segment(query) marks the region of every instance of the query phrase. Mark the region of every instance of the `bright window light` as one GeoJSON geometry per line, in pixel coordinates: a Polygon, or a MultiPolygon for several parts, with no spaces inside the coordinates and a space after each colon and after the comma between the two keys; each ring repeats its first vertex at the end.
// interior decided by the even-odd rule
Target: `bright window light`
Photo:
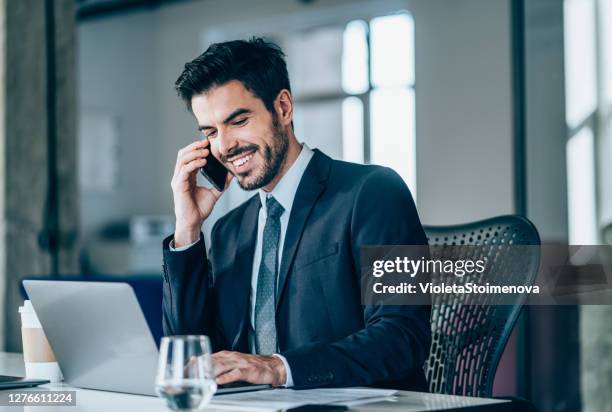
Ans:
{"type": "Polygon", "coordinates": [[[342,73],[342,85],[344,92],[352,94],[358,94],[366,92],[368,88],[368,60],[367,37],[367,24],[363,21],[358,20],[348,23],[343,34],[342,73]]]}
{"type": "Polygon", "coordinates": [[[605,76],[605,90],[606,100],[608,104],[612,104],[612,1],[608,0],[601,0],[599,4],[599,13],[602,32],[601,38],[603,49],[604,70],[605,76]]]}
{"type": "Polygon", "coordinates": [[[414,20],[409,14],[398,14],[374,18],[370,24],[372,80],[374,86],[395,86],[412,85],[415,79],[414,70],[414,20]]]}
{"type": "Polygon", "coordinates": [[[413,89],[403,88],[380,88],[373,91],[371,95],[371,163],[382,165],[390,167],[400,174],[409,187],[416,201],[415,124],[415,97],[413,89]]]}
{"type": "Polygon", "coordinates": [[[586,127],[570,138],[567,144],[567,173],[569,240],[570,244],[577,245],[591,245],[598,244],[595,196],[594,138],[593,132],[590,128],[586,127]]]}
{"type": "Polygon", "coordinates": [[[363,121],[364,117],[362,101],[356,97],[349,97],[343,100],[342,109],[342,145],[343,159],[351,162],[364,163],[364,140],[363,121]]]}
{"type": "Polygon", "coordinates": [[[353,21],[346,26],[343,37],[342,76],[343,90],[349,94],[357,94],[368,93],[369,103],[366,107],[361,97],[353,96],[346,97],[342,104],[342,146],[343,159],[356,162],[367,162],[387,166],[395,170],[404,180],[411,190],[416,201],[415,132],[415,113],[414,22],[412,16],[404,13],[374,18],[369,23],[359,20],[353,21]],[[367,158],[364,149],[365,138],[369,141],[369,152],[367,158]],[[364,130],[364,119],[370,119],[369,131],[364,130]]]}
{"type": "Polygon", "coordinates": [[[565,27],[564,36],[565,60],[566,116],[567,122],[570,128],[576,127],[595,110],[597,102],[596,87],[596,68],[595,15],[594,0],[564,0],[564,23],[565,27]]]}

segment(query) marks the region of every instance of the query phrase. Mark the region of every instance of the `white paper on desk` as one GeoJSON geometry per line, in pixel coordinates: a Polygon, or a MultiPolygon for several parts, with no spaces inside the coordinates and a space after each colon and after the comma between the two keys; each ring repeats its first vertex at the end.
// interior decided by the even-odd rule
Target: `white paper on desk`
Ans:
{"type": "Polygon", "coordinates": [[[297,390],[289,389],[278,389],[249,392],[225,395],[213,398],[210,406],[213,408],[217,405],[247,405],[258,409],[277,410],[292,408],[308,404],[349,404],[357,402],[364,403],[369,399],[373,401],[379,401],[383,398],[395,395],[399,391],[393,390],[362,388],[322,388],[318,389],[297,390]]]}

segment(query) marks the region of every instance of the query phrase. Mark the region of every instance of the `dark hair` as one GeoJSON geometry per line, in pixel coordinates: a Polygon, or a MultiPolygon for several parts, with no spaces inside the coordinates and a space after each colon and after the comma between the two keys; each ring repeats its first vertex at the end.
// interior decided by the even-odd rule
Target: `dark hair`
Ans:
{"type": "Polygon", "coordinates": [[[175,83],[175,88],[191,112],[191,100],[194,95],[206,92],[213,88],[234,80],[240,81],[244,87],[262,100],[267,110],[273,113],[273,104],[280,91],[284,89],[291,90],[284,55],[279,45],[254,37],[247,41],[239,40],[211,44],[205,52],[190,62],[185,64],[183,71],[175,83]]]}

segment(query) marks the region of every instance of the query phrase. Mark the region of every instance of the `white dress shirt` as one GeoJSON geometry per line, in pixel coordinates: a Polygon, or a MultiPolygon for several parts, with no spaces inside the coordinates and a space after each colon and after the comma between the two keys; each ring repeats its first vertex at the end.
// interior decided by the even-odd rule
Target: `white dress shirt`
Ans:
{"type": "MultiPolygon", "coordinates": [[[[296,192],[303,175],[314,153],[306,144],[302,144],[302,148],[297,158],[271,192],[267,192],[259,188],[259,194],[261,202],[258,218],[257,234],[252,269],[250,301],[250,324],[251,330],[254,330],[255,320],[255,301],[260,262],[261,262],[263,231],[265,226],[267,213],[266,206],[266,198],[271,195],[279,202],[284,209],[284,211],[280,218],[280,234],[278,250],[278,268],[280,268],[285,237],[296,192]]],[[[293,381],[290,368],[285,358],[282,355],[274,354],[282,360],[286,370],[287,379],[285,386],[289,387],[293,386],[293,381]]],[[[170,250],[177,251],[182,251],[187,249],[196,244],[199,240],[191,244],[183,246],[178,248],[174,248],[174,242],[170,242],[170,250]]]]}

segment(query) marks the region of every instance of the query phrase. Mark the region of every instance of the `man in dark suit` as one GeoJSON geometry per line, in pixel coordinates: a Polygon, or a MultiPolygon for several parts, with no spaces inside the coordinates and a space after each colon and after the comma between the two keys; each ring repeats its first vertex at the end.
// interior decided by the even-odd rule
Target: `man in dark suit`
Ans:
{"type": "Polygon", "coordinates": [[[398,174],[388,168],[337,161],[298,142],[292,130],[293,103],[283,53],[277,46],[259,39],[214,44],[192,62],[187,63],[175,86],[206,138],[180,149],[172,182],[176,219],[175,233],[164,241],[163,325],[166,334],[205,334],[211,338],[218,384],[240,381],[297,387],[372,385],[427,390],[422,367],[430,346],[429,306],[361,305],[360,247],[364,245],[405,244],[427,244],[410,192],[398,174]],[[206,162],[209,151],[230,170],[225,187],[234,177],[244,190],[259,190],[255,195],[217,221],[212,230],[208,254],[200,229],[222,192],[195,185],[197,172],[206,162]]]}

